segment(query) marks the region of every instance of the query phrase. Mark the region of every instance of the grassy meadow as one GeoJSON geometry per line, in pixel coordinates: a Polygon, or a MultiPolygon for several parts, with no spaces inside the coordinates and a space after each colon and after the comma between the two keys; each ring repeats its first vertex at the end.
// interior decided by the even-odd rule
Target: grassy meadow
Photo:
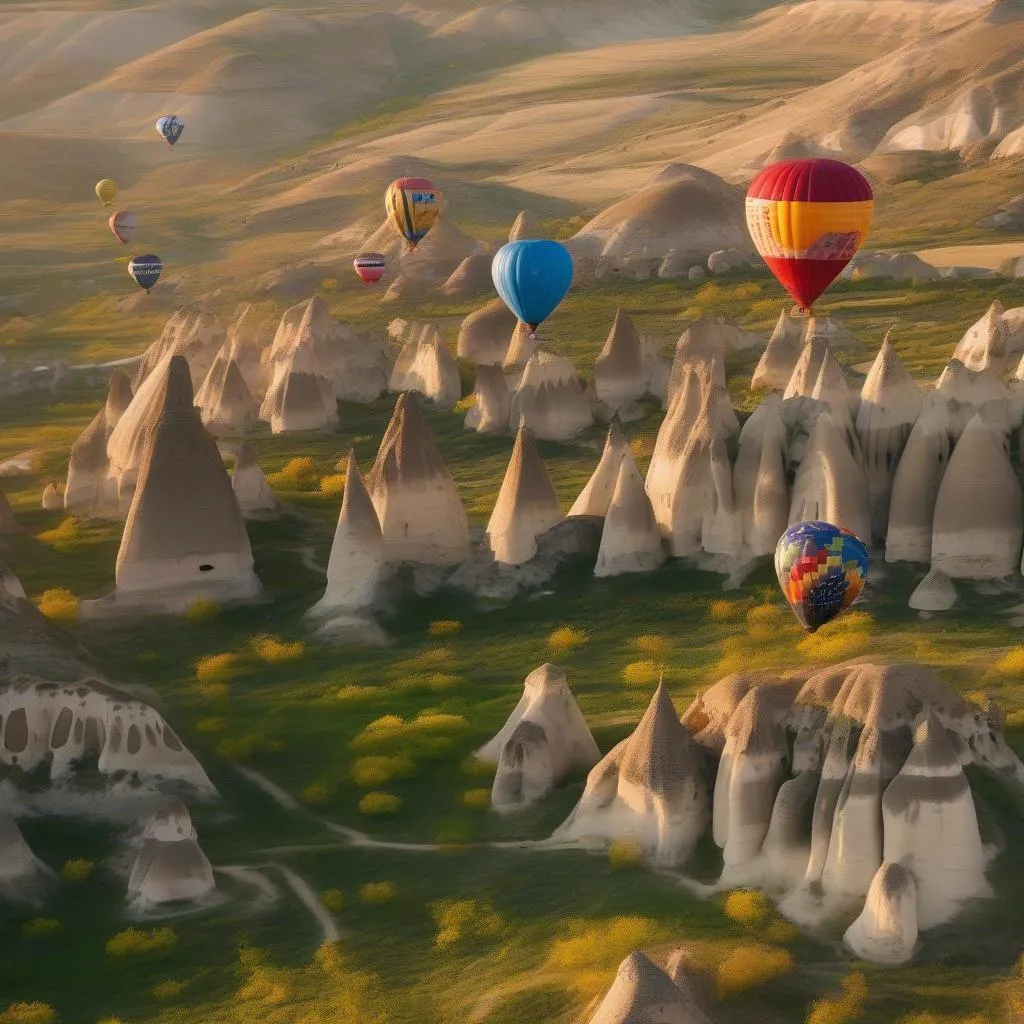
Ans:
{"type": "MultiPolygon", "coordinates": [[[[335,431],[309,436],[253,436],[259,459],[288,509],[281,519],[249,525],[266,601],[246,608],[195,607],[185,619],[83,625],[75,603],[110,590],[121,524],[69,519],[38,505],[42,486],[65,472],[68,448],[103,400],[103,390],[80,382],[55,397],[33,394],[7,400],[0,412],[0,459],[38,448],[30,473],[1,482],[27,532],[0,554],[45,611],[81,637],[113,680],[152,686],[176,729],[206,768],[224,800],[192,808],[201,843],[216,867],[258,871],[276,896],[266,906],[244,873],[218,876],[225,901],[201,913],[142,923],[125,917],[120,835],[98,823],[40,819],[23,822],[31,847],[56,871],[73,858],[92,866],[66,869],[59,896],[36,910],[0,911],[0,1024],[312,1021],[577,1024],[631,949],[690,949],[720,1024],[1011,1024],[1024,987],[1019,965],[1024,825],[1019,798],[980,773],[973,780],[986,839],[1004,848],[992,871],[1000,897],[926,937],[915,963],[893,971],[857,964],[841,948],[842,927],[803,937],[754,899],[700,898],[672,877],[645,872],[625,848],[603,855],[489,845],[545,837],[566,817],[583,789],[580,777],[522,816],[499,818],[486,809],[491,777],[470,755],[499,728],[517,702],[525,674],[546,660],[561,665],[603,752],[631,732],[662,671],[680,713],[698,692],[732,670],[831,662],[866,653],[921,660],[975,700],[992,692],[1010,715],[1010,741],[1024,755],[1024,646],[1006,614],[1021,597],[964,586],[954,613],[922,619],[905,604],[925,567],[876,564],[861,606],[807,639],[782,601],[767,558],[735,589],[724,589],[722,577],[676,561],[648,575],[595,581],[586,565],[567,565],[550,590],[489,609],[456,592],[404,599],[383,621],[395,644],[384,650],[317,646],[301,618],[319,596],[340,500],[339,462],[352,446],[366,472],[394,406],[391,395],[365,407],[345,404],[335,431]],[[336,943],[288,882],[288,871],[305,881],[340,937],[336,943]],[[267,778],[297,801],[289,810],[238,769],[267,778]],[[336,826],[364,833],[388,846],[354,846],[336,826]]],[[[686,322],[705,312],[767,334],[784,304],[775,283],[737,274],[704,285],[621,282],[576,288],[543,331],[544,342],[589,373],[619,305],[669,351],[686,322]]],[[[841,317],[861,343],[841,356],[849,367],[870,362],[890,325],[895,346],[915,376],[932,381],[967,326],[998,296],[1007,306],[1024,305],[1024,282],[958,281],[907,287],[875,281],[836,286],[820,308],[841,317]]],[[[477,531],[486,524],[513,442],[464,431],[461,413],[428,412],[427,418],[477,531]]],[[[107,330],[100,299],[34,342],[41,356],[90,361],[137,353],[160,329],[157,316],[107,330]]],[[[334,314],[366,330],[381,330],[394,315],[439,319],[453,344],[459,319],[479,303],[378,305],[378,293],[323,289],[334,314]]],[[[604,429],[596,427],[572,443],[539,445],[566,509],[597,463],[604,429]]],[[[747,386],[758,351],[730,355],[728,381],[740,413],[757,404],[747,386]]],[[[628,430],[642,469],[647,466],[661,414],[654,406],[628,430]]],[[[710,845],[700,851],[691,874],[712,882],[720,862],[710,845]]]]}

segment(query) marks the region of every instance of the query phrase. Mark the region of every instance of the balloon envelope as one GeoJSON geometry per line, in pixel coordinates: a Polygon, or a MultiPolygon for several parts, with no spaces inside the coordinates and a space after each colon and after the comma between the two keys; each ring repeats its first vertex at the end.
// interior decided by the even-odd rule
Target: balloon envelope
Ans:
{"type": "Polygon", "coordinates": [[[122,210],[111,215],[108,222],[110,229],[116,238],[123,244],[129,243],[137,230],[137,223],[134,213],[128,210],[122,210]]]}
{"type": "Polygon", "coordinates": [[[158,256],[152,255],[139,255],[131,258],[128,265],[128,271],[137,284],[148,292],[157,282],[163,269],[162,262],[158,256]]]}
{"type": "Polygon", "coordinates": [[[374,284],[380,280],[386,270],[386,257],[379,253],[361,253],[354,259],[353,264],[355,271],[362,281],[367,284],[374,284]]]}
{"type": "Polygon", "coordinates": [[[498,250],[492,261],[492,280],[499,295],[513,313],[533,330],[551,314],[567,294],[573,278],[573,263],[569,251],[560,243],[549,240],[522,240],[507,243],[498,250]]]}
{"type": "Polygon", "coordinates": [[[769,166],[760,172],[748,189],[745,206],[747,226],[756,248],[778,280],[803,309],[808,309],[851,260],[865,240],[871,225],[873,209],[873,194],[870,184],[858,170],[842,162],[828,159],[786,161],[769,166]]]}
{"type": "Polygon", "coordinates": [[[849,530],[819,520],[794,524],[783,534],[776,548],[775,565],[780,587],[798,619],[807,631],[812,633],[841,613],[860,597],[868,571],[869,561],[866,545],[849,530]]]}
{"type": "Polygon", "coordinates": [[[100,180],[95,187],[95,191],[97,196],[104,205],[109,205],[117,195],[118,189],[117,183],[110,179],[106,178],[100,180]]]}
{"type": "Polygon", "coordinates": [[[387,189],[385,203],[387,217],[412,248],[425,236],[436,221],[439,211],[440,193],[430,181],[424,178],[407,177],[395,180],[387,189]]]}
{"type": "Polygon", "coordinates": [[[184,126],[183,122],[174,115],[164,115],[157,120],[156,125],[156,129],[161,136],[172,146],[177,142],[183,132],[184,126]]]}

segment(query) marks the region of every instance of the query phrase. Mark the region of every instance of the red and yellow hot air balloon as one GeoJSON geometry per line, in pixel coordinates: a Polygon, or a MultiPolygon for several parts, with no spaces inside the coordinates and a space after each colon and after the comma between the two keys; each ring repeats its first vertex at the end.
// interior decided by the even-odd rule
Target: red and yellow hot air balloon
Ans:
{"type": "Polygon", "coordinates": [[[434,224],[439,212],[440,194],[436,187],[426,178],[406,177],[395,180],[388,188],[385,198],[387,218],[407,241],[410,250],[414,249],[434,224]]]}
{"type": "Polygon", "coordinates": [[[364,284],[371,285],[376,284],[384,275],[386,268],[386,255],[375,252],[365,252],[358,255],[353,261],[354,270],[364,284]]]}
{"type": "Polygon", "coordinates": [[[867,179],[856,169],[842,162],[828,159],[781,161],[762,170],[749,187],[746,199],[746,217],[748,229],[758,251],[779,281],[803,310],[809,311],[815,301],[849,263],[863,243],[871,226],[873,207],[873,192],[867,179]]]}

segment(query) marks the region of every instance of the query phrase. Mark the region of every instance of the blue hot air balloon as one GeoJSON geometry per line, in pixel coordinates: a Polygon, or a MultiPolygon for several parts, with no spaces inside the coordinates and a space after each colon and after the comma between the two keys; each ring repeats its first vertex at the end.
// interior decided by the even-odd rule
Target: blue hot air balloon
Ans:
{"type": "Polygon", "coordinates": [[[155,127],[159,134],[172,146],[179,140],[184,128],[184,123],[175,115],[164,115],[157,120],[155,127]]]}
{"type": "Polygon", "coordinates": [[[573,278],[573,263],[569,251],[558,242],[547,240],[521,240],[504,244],[494,256],[492,263],[492,278],[497,292],[512,312],[534,332],[540,323],[547,319],[567,294],[573,278]]]}
{"type": "Polygon", "coordinates": [[[137,284],[147,292],[157,283],[163,268],[162,262],[158,256],[152,255],[139,255],[131,258],[128,264],[128,271],[137,284]]]}
{"type": "Polygon", "coordinates": [[[849,530],[821,521],[800,522],[787,529],[778,543],[775,555],[775,567],[780,586],[795,615],[807,631],[812,633],[855,603],[863,589],[869,566],[868,552],[864,543],[849,530]]]}

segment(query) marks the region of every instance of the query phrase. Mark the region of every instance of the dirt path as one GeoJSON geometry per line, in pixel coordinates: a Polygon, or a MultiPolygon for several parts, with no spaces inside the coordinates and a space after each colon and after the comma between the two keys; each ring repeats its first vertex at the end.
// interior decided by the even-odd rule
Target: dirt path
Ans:
{"type": "Polygon", "coordinates": [[[324,942],[335,942],[340,939],[341,934],[332,916],[306,881],[291,869],[280,863],[275,863],[274,867],[279,871],[297,897],[309,910],[320,926],[324,942]]]}
{"type": "Polygon", "coordinates": [[[926,262],[934,266],[942,268],[954,266],[970,266],[996,270],[1005,260],[1024,255],[1024,241],[1020,240],[1002,243],[986,243],[938,248],[918,251],[917,255],[926,262]]]}

